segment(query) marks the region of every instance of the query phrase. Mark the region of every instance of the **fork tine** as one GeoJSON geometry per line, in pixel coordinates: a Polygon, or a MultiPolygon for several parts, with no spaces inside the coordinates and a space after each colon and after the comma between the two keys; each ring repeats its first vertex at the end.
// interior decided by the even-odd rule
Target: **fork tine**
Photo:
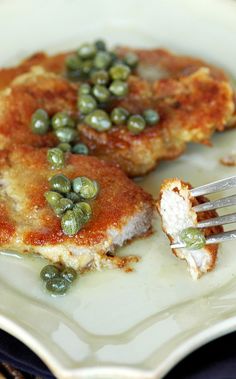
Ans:
{"type": "Polygon", "coordinates": [[[212,210],[230,206],[235,205],[236,205],[236,195],[232,195],[224,198],[215,200],[216,201],[211,201],[197,205],[193,207],[194,211],[199,212],[212,210]]]}
{"type": "Polygon", "coordinates": [[[198,222],[197,227],[200,228],[204,228],[216,226],[226,224],[232,223],[236,222],[236,213],[231,213],[233,214],[230,214],[213,218],[207,219],[203,221],[198,222]]]}
{"type": "MultiPolygon", "coordinates": [[[[217,244],[223,242],[229,241],[235,239],[236,239],[236,230],[231,230],[233,231],[229,231],[213,235],[206,237],[206,245],[213,244],[217,244]]],[[[172,249],[185,248],[186,246],[185,244],[181,243],[175,243],[170,246],[172,249]]]]}
{"type": "Polygon", "coordinates": [[[222,191],[230,189],[234,187],[236,187],[236,176],[232,176],[232,177],[227,178],[217,181],[198,187],[191,189],[191,195],[195,197],[212,193],[220,191],[222,191]]]}

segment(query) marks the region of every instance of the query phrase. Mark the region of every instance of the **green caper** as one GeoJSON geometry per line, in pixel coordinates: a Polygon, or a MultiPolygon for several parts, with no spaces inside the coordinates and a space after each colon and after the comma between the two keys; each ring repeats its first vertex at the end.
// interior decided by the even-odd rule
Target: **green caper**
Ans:
{"type": "Polygon", "coordinates": [[[98,84],[94,86],[92,92],[93,90],[93,94],[99,102],[106,102],[108,101],[110,97],[110,93],[108,89],[104,86],[98,84]]]}
{"type": "Polygon", "coordinates": [[[123,81],[127,80],[127,79],[130,74],[130,69],[127,65],[123,64],[115,64],[115,65],[111,67],[109,71],[110,75],[113,80],[123,80],[123,81]]]}
{"type": "Polygon", "coordinates": [[[90,76],[91,71],[93,67],[93,61],[91,60],[85,60],[87,61],[83,61],[81,68],[81,72],[82,76],[86,79],[90,76]]]}
{"type": "Polygon", "coordinates": [[[72,268],[68,267],[64,269],[61,273],[61,277],[66,280],[70,283],[72,283],[77,277],[77,272],[72,268]]]}
{"type": "Polygon", "coordinates": [[[86,202],[79,202],[74,206],[73,210],[76,215],[78,215],[78,217],[82,218],[82,219],[84,223],[88,222],[92,215],[92,209],[90,205],[86,202]]]}
{"type": "Polygon", "coordinates": [[[81,113],[85,114],[89,114],[90,113],[97,108],[97,103],[95,99],[90,95],[81,95],[78,100],[78,107],[81,113]]]}
{"type": "Polygon", "coordinates": [[[109,75],[107,71],[103,70],[99,70],[91,73],[91,80],[93,84],[106,85],[109,81],[109,75]]]}
{"type": "Polygon", "coordinates": [[[79,48],[77,52],[78,56],[82,59],[86,59],[94,57],[96,53],[96,48],[94,44],[87,43],[83,43],[79,48]]]}
{"type": "Polygon", "coordinates": [[[85,144],[81,143],[78,143],[72,147],[72,153],[77,154],[83,155],[87,155],[89,154],[89,150],[87,146],[85,144]]]}
{"type": "Polygon", "coordinates": [[[82,80],[83,78],[83,77],[82,73],[81,68],[77,70],[67,70],[66,75],[67,78],[71,81],[77,82],[82,80]]]}
{"type": "Polygon", "coordinates": [[[62,277],[54,277],[56,278],[49,279],[46,283],[46,288],[48,291],[54,295],[63,295],[68,289],[70,285],[70,284],[67,280],[62,277]]]}
{"type": "Polygon", "coordinates": [[[127,53],[124,57],[124,61],[131,69],[135,68],[138,64],[139,59],[137,55],[134,53],[131,52],[127,53]]]}
{"type": "Polygon", "coordinates": [[[159,115],[155,110],[151,109],[148,109],[143,112],[143,116],[145,120],[148,125],[156,125],[154,124],[158,123],[159,119],[159,115]]]}
{"type": "Polygon", "coordinates": [[[104,41],[102,40],[97,40],[95,43],[96,49],[101,51],[105,51],[106,49],[106,45],[104,41]]]}
{"type": "Polygon", "coordinates": [[[186,248],[195,250],[196,249],[200,249],[205,246],[206,241],[205,237],[203,233],[200,229],[192,227],[188,227],[188,228],[182,230],[179,236],[181,241],[186,244],[186,248]]]}
{"type": "Polygon", "coordinates": [[[59,277],[60,273],[58,268],[54,265],[47,265],[41,270],[40,274],[40,278],[44,281],[47,282],[47,281],[56,277],[59,277]]]}
{"type": "Polygon", "coordinates": [[[69,236],[72,236],[76,234],[80,229],[82,225],[78,222],[77,218],[73,210],[69,210],[65,212],[61,219],[61,226],[64,233],[65,234],[69,236]]]}
{"type": "Polygon", "coordinates": [[[91,86],[89,84],[85,83],[84,83],[80,85],[79,90],[79,95],[89,95],[91,91],[91,86]]]}
{"type": "Polygon", "coordinates": [[[129,117],[127,125],[128,130],[133,134],[138,134],[144,130],[146,124],[144,118],[142,116],[138,115],[133,115],[129,117]]]}
{"type": "Polygon", "coordinates": [[[117,55],[114,51],[111,51],[110,54],[112,64],[119,63],[121,63],[117,55]]]}
{"type": "Polygon", "coordinates": [[[47,154],[47,159],[53,169],[58,169],[64,167],[65,161],[65,159],[64,154],[62,150],[58,148],[51,148],[53,149],[48,149],[47,154]]]}
{"type": "Polygon", "coordinates": [[[49,205],[53,207],[57,204],[60,199],[64,197],[59,193],[54,191],[48,191],[44,193],[44,195],[49,205]]]}
{"type": "Polygon", "coordinates": [[[72,188],[75,193],[80,193],[80,191],[82,187],[82,182],[81,177],[76,177],[78,178],[73,179],[72,184],[72,188]]]}
{"type": "Polygon", "coordinates": [[[70,55],[66,57],[65,64],[67,69],[70,70],[75,71],[80,69],[81,65],[81,60],[77,55],[73,54],[74,55],[70,55]]]}
{"type": "Polygon", "coordinates": [[[100,190],[100,187],[97,181],[95,180],[93,180],[94,190],[95,194],[93,198],[95,198],[98,194],[100,190]]]}
{"type": "Polygon", "coordinates": [[[64,153],[66,152],[70,152],[71,150],[71,145],[68,143],[61,143],[59,144],[58,144],[57,148],[58,148],[64,152],[64,153]]]}
{"type": "Polygon", "coordinates": [[[83,211],[79,208],[77,206],[78,203],[74,205],[73,211],[77,220],[77,221],[82,227],[87,221],[87,220],[84,216],[84,215],[83,211]]]}
{"type": "Polygon", "coordinates": [[[58,129],[66,127],[73,128],[75,127],[75,123],[73,119],[67,114],[69,113],[63,112],[57,112],[53,117],[51,123],[52,123],[52,127],[54,130],[58,130],[58,129]]]}
{"type": "Polygon", "coordinates": [[[31,120],[31,129],[34,134],[37,134],[42,135],[47,133],[49,129],[49,117],[47,113],[44,109],[37,109],[33,114],[31,120]]]}
{"type": "Polygon", "coordinates": [[[60,142],[65,143],[69,143],[75,141],[78,136],[77,131],[74,129],[69,128],[65,127],[66,128],[61,128],[55,131],[55,134],[60,142]]]}
{"type": "Polygon", "coordinates": [[[76,203],[80,201],[81,199],[81,198],[77,193],[73,192],[68,192],[70,193],[65,194],[66,198],[69,199],[74,203],[76,203]]]}
{"type": "Polygon", "coordinates": [[[98,186],[97,182],[90,179],[86,177],[80,177],[73,180],[73,187],[74,191],[78,193],[78,189],[80,194],[82,198],[87,199],[94,199],[97,194],[99,189],[98,186]],[[79,182],[79,178],[80,179],[81,187],[79,183],[79,182]]]}
{"type": "Polygon", "coordinates": [[[80,191],[80,195],[85,199],[91,199],[95,198],[98,193],[99,188],[96,181],[93,181],[88,178],[84,177],[82,177],[82,187],[80,191]]]}
{"type": "Polygon", "coordinates": [[[57,174],[50,178],[49,182],[52,190],[58,191],[58,192],[62,193],[66,193],[70,192],[71,188],[71,183],[70,181],[65,175],[61,174],[57,174]]]}
{"type": "Polygon", "coordinates": [[[61,199],[56,203],[57,204],[53,206],[53,209],[56,215],[60,216],[68,210],[73,208],[73,201],[67,198],[63,198],[61,199]]]}
{"type": "Polygon", "coordinates": [[[111,113],[111,119],[113,124],[117,125],[121,125],[125,123],[126,122],[129,115],[129,113],[126,109],[121,107],[117,107],[116,109],[115,107],[111,113]]]}
{"type": "Polygon", "coordinates": [[[112,125],[109,116],[105,111],[99,109],[94,111],[85,117],[85,123],[87,124],[96,130],[102,132],[102,131],[106,131],[110,129],[112,125]]]}
{"type": "Polygon", "coordinates": [[[96,67],[98,69],[104,69],[108,68],[111,63],[112,60],[110,54],[106,51],[98,51],[94,59],[94,63],[93,61],[94,67],[96,67]]]}
{"type": "Polygon", "coordinates": [[[126,82],[119,80],[114,80],[109,87],[110,92],[114,95],[118,97],[122,97],[126,95],[128,92],[128,84],[126,82]]]}

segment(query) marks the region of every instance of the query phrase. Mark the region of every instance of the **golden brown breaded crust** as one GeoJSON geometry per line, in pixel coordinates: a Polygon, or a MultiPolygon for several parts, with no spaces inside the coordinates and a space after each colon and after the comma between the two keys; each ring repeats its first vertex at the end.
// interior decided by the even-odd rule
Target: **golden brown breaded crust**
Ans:
{"type": "Polygon", "coordinates": [[[31,118],[36,109],[41,108],[45,109],[51,117],[55,113],[63,110],[73,114],[76,110],[77,89],[70,83],[61,77],[44,71],[40,67],[36,67],[29,73],[23,74],[14,80],[10,87],[0,93],[0,148],[4,148],[13,143],[31,145],[36,147],[47,146],[53,146],[58,143],[56,138],[51,132],[44,135],[33,134],[30,127],[31,118]]]}
{"type": "MultiPolygon", "coordinates": [[[[206,245],[204,248],[209,254],[211,257],[211,264],[207,271],[211,271],[214,267],[216,262],[217,254],[219,246],[218,244],[212,244],[210,245],[206,245]]],[[[156,203],[156,208],[160,214],[160,202],[164,191],[169,189],[172,183],[175,183],[175,181],[180,179],[172,178],[174,179],[168,179],[164,180],[161,186],[159,197],[156,203]]],[[[197,212],[197,220],[198,222],[219,216],[216,210],[210,210],[203,212],[197,212]]],[[[223,232],[223,226],[213,226],[215,227],[204,228],[203,231],[205,237],[208,237],[210,235],[221,233],[223,232]]],[[[206,196],[200,196],[195,198],[193,196],[191,199],[191,206],[193,207],[200,204],[210,201],[206,196]]],[[[181,188],[189,190],[193,188],[190,183],[185,182],[180,180],[181,184],[181,188]]],[[[162,225],[162,228],[168,237],[171,243],[175,242],[172,237],[171,237],[162,225]]],[[[178,250],[172,249],[173,253],[178,257],[178,250]]],[[[176,186],[176,192],[180,193],[179,190],[176,186]]]]}
{"type": "Polygon", "coordinates": [[[101,161],[94,157],[67,154],[67,166],[60,171],[71,179],[80,176],[86,176],[99,182],[100,190],[97,199],[91,201],[93,217],[76,236],[69,237],[62,233],[59,219],[47,203],[44,196],[45,191],[49,190],[48,178],[59,172],[50,169],[47,160],[47,149],[35,149],[29,146],[13,146],[11,151],[0,151],[0,168],[2,184],[0,206],[0,222],[1,226],[0,239],[1,247],[9,248],[18,246],[42,246],[62,244],[67,241],[78,246],[90,246],[103,242],[108,228],[122,229],[124,221],[146,207],[152,209],[152,197],[125,176],[123,172],[115,166],[101,161]]]}
{"type": "Polygon", "coordinates": [[[7,68],[0,68],[0,91],[6,87],[18,76],[30,71],[32,67],[37,66],[41,66],[47,71],[55,73],[60,74],[64,72],[64,64],[65,58],[69,53],[63,53],[50,56],[42,52],[38,52],[27,58],[21,62],[18,66],[7,68]]]}

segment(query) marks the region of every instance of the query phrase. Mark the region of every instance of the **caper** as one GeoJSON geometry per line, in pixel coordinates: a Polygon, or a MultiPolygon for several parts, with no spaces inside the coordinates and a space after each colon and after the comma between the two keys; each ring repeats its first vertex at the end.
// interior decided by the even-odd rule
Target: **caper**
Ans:
{"type": "Polygon", "coordinates": [[[126,109],[121,107],[117,107],[116,109],[115,107],[111,113],[111,119],[113,124],[117,125],[121,125],[125,123],[126,122],[129,115],[129,113],[126,109]]]}
{"type": "Polygon", "coordinates": [[[54,207],[63,196],[59,193],[54,191],[48,191],[44,193],[44,195],[46,199],[50,206],[54,207]]]}
{"type": "Polygon", "coordinates": [[[53,149],[48,149],[47,154],[47,159],[53,169],[58,169],[63,167],[65,163],[65,159],[64,154],[62,150],[58,148],[51,148],[53,149]]]}
{"type": "Polygon", "coordinates": [[[106,49],[106,45],[104,41],[102,40],[97,40],[95,43],[95,45],[97,49],[98,50],[105,51],[106,49]]]}
{"type": "Polygon", "coordinates": [[[76,203],[80,201],[81,199],[81,197],[76,193],[74,192],[70,192],[65,194],[66,198],[71,200],[73,203],[76,203]]]}
{"type": "Polygon", "coordinates": [[[82,219],[84,223],[88,222],[92,215],[92,209],[90,205],[86,202],[79,202],[74,206],[73,210],[76,215],[78,215],[78,217],[82,218],[82,219]]]}
{"type": "Polygon", "coordinates": [[[59,277],[60,273],[58,268],[54,265],[47,265],[41,270],[40,274],[40,278],[45,282],[56,277],[59,277]]]}
{"type": "Polygon", "coordinates": [[[90,94],[91,90],[91,86],[89,84],[85,83],[84,83],[80,85],[79,90],[79,95],[86,95],[90,94]]]}
{"type": "Polygon", "coordinates": [[[117,55],[114,51],[111,51],[110,54],[112,64],[119,63],[121,63],[117,55]]]}
{"type": "Polygon", "coordinates": [[[56,215],[60,216],[68,210],[73,208],[73,201],[67,198],[62,198],[54,205],[53,209],[56,215]]]}
{"type": "Polygon", "coordinates": [[[82,225],[78,222],[77,218],[73,210],[67,210],[62,217],[61,222],[61,226],[64,233],[65,234],[69,236],[72,236],[76,234],[80,229],[82,225]]]}
{"type": "Polygon", "coordinates": [[[91,199],[95,198],[98,192],[98,186],[96,182],[97,181],[93,181],[85,177],[82,178],[82,183],[83,183],[82,187],[80,191],[80,195],[85,199],[91,199]]]}
{"type": "Polygon", "coordinates": [[[85,114],[89,114],[90,113],[94,110],[95,110],[97,106],[97,102],[96,101],[91,95],[81,95],[78,100],[78,107],[81,113],[85,114]]]}
{"type": "Polygon", "coordinates": [[[108,68],[111,63],[112,60],[110,54],[106,51],[98,51],[94,59],[94,63],[93,61],[94,67],[96,67],[98,69],[104,69],[108,68]]]}
{"type": "Polygon", "coordinates": [[[133,115],[129,117],[127,125],[128,130],[133,134],[138,134],[144,130],[145,126],[145,121],[143,117],[139,115],[133,115]]]}
{"type": "Polygon", "coordinates": [[[73,180],[72,185],[74,192],[78,193],[85,199],[90,199],[94,198],[97,194],[99,189],[98,188],[97,182],[90,179],[86,177],[78,177],[73,180]]]}
{"type": "Polygon", "coordinates": [[[77,277],[77,272],[72,268],[68,267],[64,269],[61,273],[61,277],[66,280],[70,283],[72,283],[77,277]]]}
{"type": "Polygon", "coordinates": [[[182,230],[179,236],[181,241],[186,244],[186,248],[193,249],[193,250],[198,249],[200,249],[205,246],[206,241],[205,237],[203,233],[200,229],[192,227],[188,227],[188,228],[182,230]]]}
{"type": "Polygon", "coordinates": [[[62,193],[66,193],[70,192],[71,188],[71,183],[70,181],[65,175],[61,174],[57,174],[50,178],[49,182],[52,190],[58,191],[58,192],[62,193]]]}
{"type": "Polygon", "coordinates": [[[77,53],[81,59],[93,58],[96,53],[96,48],[94,44],[86,43],[85,43],[81,45],[78,50],[77,53]]]}
{"type": "Polygon", "coordinates": [[[98,84],[93,87],[93,94],[99,102],[106,102],[108,101],[110,97],[110,93],[108,89],[104,86],[98,84]]]}
{"type": "Polygon", "coordinates": [[[126,80],[130,74],[130,69],[127,65],[123,64],[115,64],[115,65],[111,67],[109,71],[110,75],[113,80],[126,80]]]}
{"type": "Polygon", "coordinates": [[[33,114],[31,120],[31,129],[34,134],[37,134],[42,135],[47,133],[49,129],[49,117],[47,113],[44,109],[37,109],[33,114]]]}
{"type": "Polygon", "coordinates": [[[70,285],[70,284],[67,280],[62,277],[54,277],[56,278],[49,279],[46,283],[46,289],[50,292],[55,295],[63,295],[68,289],[70,285]]]}
{"type": "Polygon", "coordinates": [[[86,79],[88,78],[90,74],[93,67],[93,61],[91,60],[85,60],[87,61],[83,61],[81,68],[81,72],[83,77],[86,79]]]}
{"type": "Polygon", "coordinates": [[[143,116],[145,120],[148,125],[155,125],[159,120],[159,115],[155,110],[151,109],[148,109],[143,112],[143,116]]]}
{"type": "Polygon", "coordinates": [[[53,117],[51,123],[52,123],[52,127],[54,130],[58,130],[58,129],[67,127],[72,128],[76,127],[75,126],[75,123],[73,119],[67,114],[69,113],[63,112],[57,112],[53,117]]]}
{"type": "Polygon", "coordinates": [[[75,141],[78,136],[77,133],[78,132],[74,129],[69,128],[65,127],[66,128],[61,128],[55,131],[55,134],[60,142],[65,143],[69,143],[75,141]]]}
{"type": "Polygon", "coordinates": [[[127,53],[124,57],[124,62],[132,69],[136,67],[138,63],[139,59],[137,55],[134,53],[131,52],[127,53]]]}
{"type": "Polygon", "coordinates": [[[119,80],[114,80],[109,87],[109,89],[114,96],[120,97],[125,96],[128,92],[128,84],[126,82],[119,80]]]}
{"type": "Polygon", "coordinates": [[[66,152],[70,152],[71,150],[71,145],[68,143],[61,143],[59,144],[58,144],[57,148],[58,148],[64,152],[64,153],[66,152]]]}
{"type": "Polygon", "coordinates": [[[72,184],[72,188],[75,193],[80,193],[80,191],[82,187],[83,183],[82,185],[82,181],[81,177],[76,177],[78,178],[73,179],[72,184]]]}
{"type": "Polygon", "coordinates": [[[66,57],[65,64],[68,70],[72,70],[73,71],[79,70],[79,69],[81,66],[81,61],[77,55],[73,54],[74,55],[70,55],[66,57]]]}
{"type": "Polygon", "coordinates": [[[109,75],[107,71],[103,70],[99,70],[91,73],[91,80],[93,84],[106,85],[109,81],[109,75]]]}
{"type": "Polygon", "coordinates": [[[74,205],[73,211],[76,217],[78,223],[82,226],[87,222],[87,220],[84,216],[84,215],[83,211],[79,208],[77,208],[77,205],[78,203],[74,205]]]}
{"type": "Polygon", "coordinates": [[[85,144],[81,143],[78,143],[72,147],[72,153],[77,154],[83,155],[87,155],[89,154],[89,150],[87,146],[85,144]]]}
{"type": "Polygon", "coordinates": [[[110,129],[112,124],[108,114],[104,111],[99,109],[94,111],[85,117],[85,120],[86,124],[87,124],[96,130],[102,132],[102,131],[106,131],[110,129]]]}
{"type": "Polygon", "coordinates": [[[74,82],[80,81],[84,78],[83,77],[81,69],[77,69],[79,70],[68,70],[66,73],[66,77],[71,81],[76,81],[74,82]]]}

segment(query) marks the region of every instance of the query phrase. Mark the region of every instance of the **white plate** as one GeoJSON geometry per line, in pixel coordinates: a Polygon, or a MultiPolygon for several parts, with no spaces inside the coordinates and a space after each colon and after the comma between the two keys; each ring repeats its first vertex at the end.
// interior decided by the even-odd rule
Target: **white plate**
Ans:
{"type": "MultiPolygon", "coordinates": [[[[117,270],[85,274],[66,297],[52,298],[45,294],[39,283],[38,274],[44,263],[41,259],[0,255],[0,327],[23,341],[37,353],[59,379],[130,378],[161,378],[182,358],[194,349],[210,340],[236,329],[236,273],[235,243],[226,243],[221,249],[216,269],[197,282],[193,282],[186,270],[185,264],[172,255],[157,219],[155,226],[156,233],[149,238],[134,242],[121,250],[121,254],[138,254],[143,258],[133,273],[127,274],[117,270]]],[[[0,31],[1,49],[0,66],[15,63],[18,59],[40,49],[55,51],[75,47],[82,41],[103,37],[111,43],[131,44],[138,46],[165,46],[179,52],[199,56],[224,67],[236,76],[236,51],[233,46],[236,36],[236,4],[229,0],[145,0],[108,1],[76,0],[20,0],[0,0],[0,31]]],[[[217,160],[235,146],[236,131],[215,136],[213,149],[201,146],[191,146],[184,156],[174,162],[161,164],[156,171],[144,178],[140,184],[154,195],[158,194],[159,186],[163,178],[177,176],[189,181],[195,186],[213,180],[235,174],[235,168],[221,167],[217,160]]]]}

